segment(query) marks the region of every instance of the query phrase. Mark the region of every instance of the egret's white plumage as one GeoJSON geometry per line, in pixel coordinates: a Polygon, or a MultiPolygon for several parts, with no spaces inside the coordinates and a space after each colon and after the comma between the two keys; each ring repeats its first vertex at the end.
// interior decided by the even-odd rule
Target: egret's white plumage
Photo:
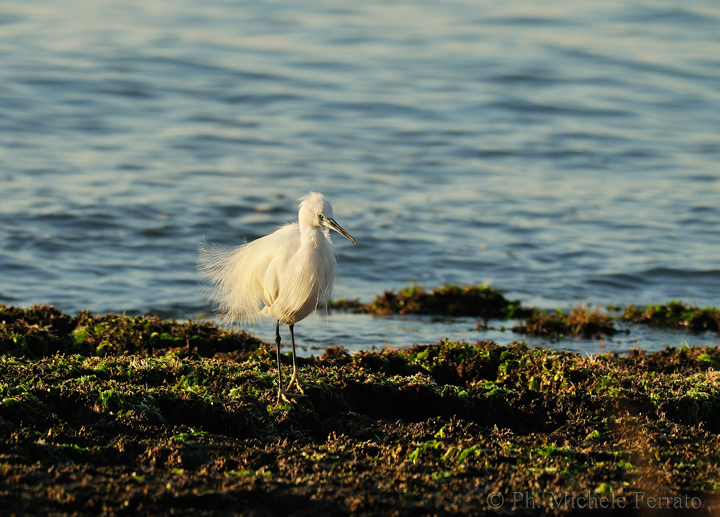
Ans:
{"type": "MultiPolygon", "coordinates": [[[[208,299],[215,305],[222,322],[227,325],[256,321],[260,315],[277,319],[276,342],[278,349],[278,369],[280,348],[279,323],[289,325],[293,344],[293,376],[289,384],[297,383],[293,327],[295,323],[305,318],[318,307],[326,308],[330,300],[337,264],[329,229],[337,231],[354,243],[354,239],[333,220],[333,208],[321,193],[311,192],[300,199],[298,222],[284,225],[271,234],[233,249],[201,247],[198,270],[207,277],[212,285],[207,292],[208,299]]],[[[287,399],[282,387],[282,379],[280,371],[280,398],[287,399]]]]}

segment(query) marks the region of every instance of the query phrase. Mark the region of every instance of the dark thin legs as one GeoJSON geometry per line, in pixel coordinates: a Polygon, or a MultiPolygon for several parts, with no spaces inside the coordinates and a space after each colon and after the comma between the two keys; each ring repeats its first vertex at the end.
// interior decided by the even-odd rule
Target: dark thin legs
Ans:
{"type": "Polygon", "coordinates": [[[278,319],[276,326],[275,342],[277,351],[277,364],[278,370],[279,392],[279,398],[278,402],[284,398],[284,392],[282,379],[281,362],[281,340],[279,328],[280,322],[278,319]]]}
{"type": "MultiPolygon", "coordinates": [[[[283,386],[281,362],[281,339],[279,330],[280,324],[279,319],[276,324],[276,328],[275,341],[277,352],[278,382],[279,386],[278,399],[278,405],[284,402],[287,403],[291,403],[292,401],[290,397],[296,397],[302,395],[291,395],[285,391],[283,386]]],[[[300,393],[304,393],[297,375],[297,369],[295,349],[294,325],[289,326],[291,336],[293,360],[293,372],[287,386],[289,390],[294,384],[300,393]]]]}
{"type": "Polygon", "coordinates": [[[293,377],[296,377],[296,370],[297,372],[296,360],[295,341],[294,334],[294,324],[293,324],[289,326],[289,327],[291,338],[292,347],[293,363],[293,377]]]}
{"type": "Polygon", "coordinates": [[[290,389],[294,383],[297,389],[300,393],[304,393],[300,381],[298,377],[296,355],[295,346],[294,329],[294,325],[289,325],[290,332],[291,336],[292,347],[293,361],[293,372],[290,380],[288,383],[288,389],[290,389]]]}

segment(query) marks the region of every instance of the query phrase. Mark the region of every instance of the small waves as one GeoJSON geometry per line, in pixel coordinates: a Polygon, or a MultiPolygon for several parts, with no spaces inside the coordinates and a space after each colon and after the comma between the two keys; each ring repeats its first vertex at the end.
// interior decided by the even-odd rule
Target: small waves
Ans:
{"type": "MultiPolygon", "coordinates": [[[[720,270],[716,269],[702,270],[694,270],[663,267],[657,267],[632,273],[616,273],[590,278],[588,282],[592,285],[607,291],[606,298],[618,290],[626,291],[634,301],[627,303],[650,304],[666,302],[672,299],[676,299],[703,306],[716,304],[717,289],[720,284],[720,270]]],[[[626,299],[630,299],[628,295],[624,295],[626,299]]]]}
{"type": "MultiPolygon", "coordinates": [[[[196,247],[202,240],[230,246],[257,238],[296,218],[297,198],[310,190],[322,191],[333,203],[336,218],[361,244],[337,243],[341,276],[335,296],[366,299],[413,281],[432,287],[446,283],[490,282],[509,296],[543,308],[565,307],[583,300],[594,303],[660,303],[673,298],[720,306],[720,230],[718,226],[720,74],[716,29],[720,13],[714,7],[676,2],[661,5],[589,4],[558,9],[527,2],[482,5],[457,1],[400,5],[369,1],[344,10],[315,1],[299,4],[255,2],[197,5],[160,0],[151,4],[131,0],[108,7],[61,0],[51,7],[11,0],[2,5],[0,43],[4,59],[0,74],[0,193],[0,301],[26,305],[50,301],[65,310],[155,312],[183,319],[207,313],[195,273],[196,247]]],[[[438,329],[425,320],[382,324],[346,316],[341,333],[368,347],[381,342],[385,332],[389,345],[447,332],[474,338],[461,323],[438,329]]],[[[318,342],[332,341],[336,328],[318,332],[318,342]]]]}

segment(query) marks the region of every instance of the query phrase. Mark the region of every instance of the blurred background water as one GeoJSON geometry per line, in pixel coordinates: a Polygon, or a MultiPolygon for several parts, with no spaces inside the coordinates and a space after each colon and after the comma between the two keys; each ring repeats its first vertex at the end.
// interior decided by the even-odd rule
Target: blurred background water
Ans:
{"type": "MultiPolygon", "coordinates": [[[[595,304],[659,303],[675,298],[701,305],[720,305],[720,4],[714,1],[509,1],[307,2],[168,1],[6,0],[0,6],[0,302],[17,305],[52,303],[66,311],[155,313],[180,319],[208,316],[194,265],[200,240],[228,246],[256,238],[296,218],[297,198],[312,189],[323,192],[334,205],[336,219],[359,241],[358,247],[336,237],[341,276],[334,296],[369,300],[384,290],[414,282],[431,288],[446,283],[488,283],[529,306],[570,308],[582,300],[595,304]]],[[[474,321],[334,315],[311,317],[298,326],[298,338],[310,347],[336,343],[352,348],[434,341],[442,337],[510,341],[519,337],[510,333],[471,331],[474,321]]],[[[554,344],[583,350],[718,341],[714,338],[633,331],[626,341],[554,344]]],[[[255,331],[270,340],[272,322],[255,331]]]]}

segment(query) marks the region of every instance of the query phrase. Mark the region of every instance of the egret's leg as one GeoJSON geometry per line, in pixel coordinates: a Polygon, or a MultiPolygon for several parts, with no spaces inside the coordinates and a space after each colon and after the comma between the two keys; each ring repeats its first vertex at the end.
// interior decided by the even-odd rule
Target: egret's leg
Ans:
{"type": "Polygon", "coordinates": [[[291,401],[288,397],[283,387],[281,365],[281,354],[280,350],[281,346],[281,340],[279,328],[281,322],[277,320],[276,329],[275,341],[277,352],[278,382],[279,382],[278,405],[284,402],[290,403],[291,401]]]}
{"type": "Polygon", "coordinates": [[[288,383],[288,390],[294,384],[300,392],[304,394],[297,372],[296,356],[295,347],[294,328],[294,324],[289,326],[291,337],[292,346],[293,364],[293,372],[290,380],[288,383]]]}

